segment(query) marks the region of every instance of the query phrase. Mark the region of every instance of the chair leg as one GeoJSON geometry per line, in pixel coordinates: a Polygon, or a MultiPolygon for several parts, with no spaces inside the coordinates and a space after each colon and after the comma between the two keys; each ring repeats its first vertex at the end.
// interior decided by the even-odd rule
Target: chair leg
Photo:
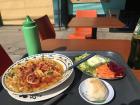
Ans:
{"type": "Polygon", "coordinates": [[[92,28],[92,37],[93,39],[97,39],[97,28],[92,28]]]}

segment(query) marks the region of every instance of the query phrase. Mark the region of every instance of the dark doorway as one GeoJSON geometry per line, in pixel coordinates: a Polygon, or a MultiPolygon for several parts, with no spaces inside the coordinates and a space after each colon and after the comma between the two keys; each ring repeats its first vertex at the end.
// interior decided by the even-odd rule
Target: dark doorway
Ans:
{"type": "Polygon", "coordinates": [[[126,24],[127,28],[125,28],[129,31],[133,32],[135,28],[135,27],[137,24],[139,17],[140,17],[139,4],[138,0],[126,0],[126,2],[125,9],[121,11],[120,15],[120,19],[126,24]]]}
{"type": "Polygon", "coordinates": [[[125,10],[132,11],[137,11],[138,13],[139,9],[139,4],[138,0],[126,0],[125,10]]]}

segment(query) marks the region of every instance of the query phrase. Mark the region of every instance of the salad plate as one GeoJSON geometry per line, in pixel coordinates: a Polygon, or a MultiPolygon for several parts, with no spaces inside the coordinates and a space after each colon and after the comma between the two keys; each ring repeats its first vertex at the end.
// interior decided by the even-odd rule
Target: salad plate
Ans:
{"type": "MultiPolygon", "coordinates": [[[[120,79],[124,77],[125,77],[125,71],[124,73],[125,67],[121,65],[120,65],[110,58],[99,55],[95,55],[95,56],[91,58],[77,66],[78,69],[80,70],[84,73],[90,76],[91,76],[103,79],[109,79],[111,80],[120,79]]],[[[86,53],[81,55],[80,55],[76,57],[75,58],[75,62],[79,61],[79,60],[83,59],[90,54],[86,53]]]]}

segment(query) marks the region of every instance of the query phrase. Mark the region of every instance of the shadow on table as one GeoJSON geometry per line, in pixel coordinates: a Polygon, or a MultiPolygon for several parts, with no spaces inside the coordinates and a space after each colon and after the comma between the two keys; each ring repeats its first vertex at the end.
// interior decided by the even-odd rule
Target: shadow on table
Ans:
{"type": "Polygon", "coordinates": [[[59,47],[52,50],[54,51],[64,51],[68,48],[64,46],[63,47],[59,47]]]}
{"type": "Polygon", "coordinates": [[[135,100],[133,101],[128,104],[120,104],[123,105],[140,105],[140,100],[135,100]]]}
{"type": "Polygon", "coordinates": [[[0,91],[2,91],[3,87],[1,81],[0,84],[0,91]]]}
{"type": "Polygon", "coordinates": [[[126,26],[126,28],[109,28],[109,32],[116,33],[121,33],[119,32],[124,33],[133,33],[133,30],[129,30],[126,26]]]}

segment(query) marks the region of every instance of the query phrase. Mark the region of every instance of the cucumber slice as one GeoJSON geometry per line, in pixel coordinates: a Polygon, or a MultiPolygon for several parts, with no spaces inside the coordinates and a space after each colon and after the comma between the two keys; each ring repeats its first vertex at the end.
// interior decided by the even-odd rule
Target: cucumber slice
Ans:
{"type": "Polygon", "coordinates": [[[91,67],[100,65],[101,64],[106,63],[106,59],[103,57],[99,55],[96,55],[91,58],[87,60],[88,65],[92,66],[91,67]]]}

